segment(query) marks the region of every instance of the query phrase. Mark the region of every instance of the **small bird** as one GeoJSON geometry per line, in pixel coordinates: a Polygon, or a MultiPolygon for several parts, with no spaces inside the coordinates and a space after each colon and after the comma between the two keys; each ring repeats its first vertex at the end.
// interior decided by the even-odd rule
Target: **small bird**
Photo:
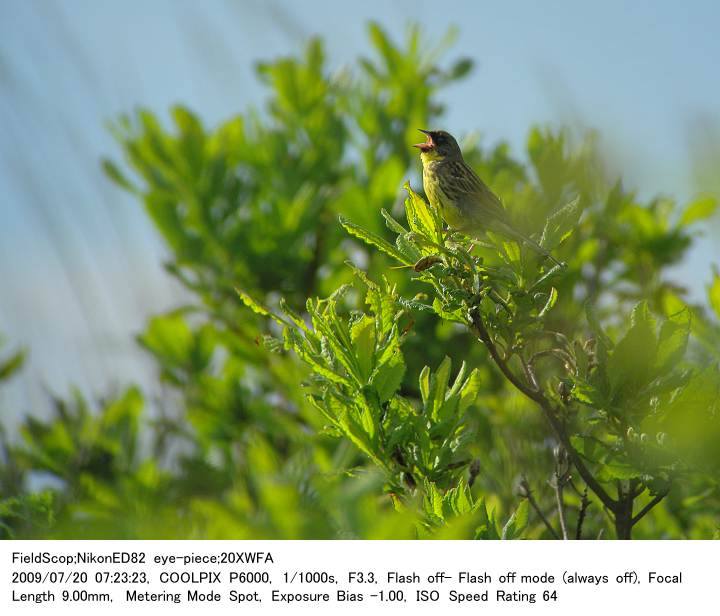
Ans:
{"type": "Polygon", "coordinates": [[[418,129],[428,137],[424,143],[413,144],[421,151],[421,159],[423,166],[423,187],[431,205],[437,209],[449,227],[469,236],[477,237],[488,231],[525,243],[538,253],[550,259],[557,265],[561,265],[550,253],[536,242],[515,229],[506,210],[499,199],[465,162],[458,144],[454,137],[445,131],[433,131],[418,129]]]}

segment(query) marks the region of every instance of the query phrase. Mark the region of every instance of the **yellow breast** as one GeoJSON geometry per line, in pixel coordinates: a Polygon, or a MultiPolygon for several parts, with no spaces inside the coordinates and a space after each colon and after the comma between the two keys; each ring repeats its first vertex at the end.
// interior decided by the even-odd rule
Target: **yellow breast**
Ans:
{"type": "Polygon", "coordinates": [[[453,229],[462,230],[467,223],[461,211],[455,202],[447,194],[443,192],[434,170],[431,165],[424,165],[423,170],[423,187],[426,194],[431,205],[437,209],[447,224],[453,229]]]}

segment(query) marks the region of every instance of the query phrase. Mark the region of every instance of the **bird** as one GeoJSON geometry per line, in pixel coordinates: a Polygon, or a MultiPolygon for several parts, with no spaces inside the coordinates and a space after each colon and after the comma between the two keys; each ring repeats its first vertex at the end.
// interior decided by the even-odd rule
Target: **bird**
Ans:
{"type": "Polygon", "coordinates": [[[443,130],[434,131],[418,129],[428,137],[424,143],[413,144],[419,149],[423,168],[423,188],[431,204],[440,214],[450,228],[472,237],[477,238],[489,231],[526,244],[538,253],[551,260],[557,265],[562,265],[550,252],[514,227],[507,211],[500,200],[464,160],[461,150],[455,138],[449,133],[443,130]]]}

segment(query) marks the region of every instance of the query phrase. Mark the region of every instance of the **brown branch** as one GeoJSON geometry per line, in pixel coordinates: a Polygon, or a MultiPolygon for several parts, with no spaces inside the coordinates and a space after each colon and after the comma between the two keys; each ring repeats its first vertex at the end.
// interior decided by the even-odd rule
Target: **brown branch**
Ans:
{"type": "Polygon", "coordinates": [[[667,496],[669,490],[656,495],[637,515],[632,518],[631,523],[630,521],[632,527],[639,522],[647,513],[667,496]]]}
{"type": "Polygon", "coordinates": [[[582,539],[582,529],[584,521],[586,516],[587,510],[590,504],[590,500],[587,497],[588,490],[587,485],[582,494],[581,500],[581,504],[580,509],[578,515],[575,538],[578,540],[582,539]]]}
{"type": "Polygon", "coordinates": [[[560,539],[560,537],[540,508],[533,495],[528,482],[526,478],[523,477],[520,484],[523,491],[522,496],[527,499],[530,505],[555,539],[560,539]]]}
{"type": "Polygon", "coordinates": [[[488,350],[493,360],[506,378],[521,392],[540,406],[544,415],[558,438],[567,451],[578,472],[587,485],[598,497],[607,508],[614,512],[618,509],[618,503],[605,490],[594,477],[584,463],[577,451],[573,448],[561,422],[557,419],[555,408],[539,389],[534,389],[523,382],[515,375],[500,355],[477,309],[470,313],[472,328],[488,350]]]}

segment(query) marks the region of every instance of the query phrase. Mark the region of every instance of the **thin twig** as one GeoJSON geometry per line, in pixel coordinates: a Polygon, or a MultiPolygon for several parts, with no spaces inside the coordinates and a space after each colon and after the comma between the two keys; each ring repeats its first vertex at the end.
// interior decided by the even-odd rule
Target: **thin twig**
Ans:
{"type": "Polygon", "coordinates": [[[557,473],[556,473],[551,483],[555,493],[559,519],[562,533],[562,538],[567,541],[568,536],[563,496],[563,485],[557,473]]]}
{"type": "Polygon", "coordinates": [[[581,498],[581,503],[578,515],[575,538],[578,540],[582,539],[582,529],[583,525],[590,502],[587,496],[588,492],[588,489],[586,485],[581,498]]]}
{"type": "Polygon", "coordinates": [[[669,491],[665,491],[657,495],[634,517],[632,519],[630,523],[632,527],[633,526],[638,523],[641,519],[667,495],[669,491]]]}
{"type": "Polygon", "coordinates": [[[588,486],[598,497],[607,508],[614,512],[618,509],[618,502],[613,499],[598,482],[586,466],[578,453],[572,446],[569,438],[562,425],[556,416],[556,412],[553,406],[540,390],[536,390],[522,382],[510,369],[499,354],[495,345],[478,311],[474,310],[470,315],[472,328],[486,347],[495,363],[507,379],[521,392],[540,406],[544,415],[562,444],[566,449],[579,474],[588,486]]]}
{"type": "Polygon", "coordinates": [[[555,539],[560,539],[560,537],[540,508],[533,495],[526,478],[521,479],[521,487],[524,493],[523,495],[528,501],[530,505],[555,539]]]}

